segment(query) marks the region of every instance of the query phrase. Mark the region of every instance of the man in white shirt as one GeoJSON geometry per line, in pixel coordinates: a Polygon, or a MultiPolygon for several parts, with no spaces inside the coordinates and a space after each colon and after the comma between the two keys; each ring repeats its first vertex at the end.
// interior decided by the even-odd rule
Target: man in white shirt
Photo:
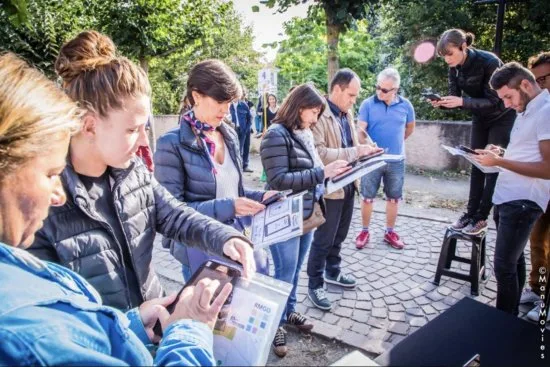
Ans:
{"type": "Polygon", "coordinates": [[[550,95],[548,90],[540,88],[531,72],[517,63],[513,62],[505,65],[495,71],[489,83],[507,107],[515,109],[518,113],[511,135],[508,148],[502,157],[497,154],[498,147],[491,146],[486,150],[477,150],[476,160],[484,166],[497,166],[505,169],[499,175],[493,197],[495,221],[497,225],[497,236],[495,248],[494,267],[497,283],[497,308],[510,313],[517,315],[520,297],[526,278],[526,266],[523,251],[534,223],[546,209],[550,196],[550,130],[550,95]]]}

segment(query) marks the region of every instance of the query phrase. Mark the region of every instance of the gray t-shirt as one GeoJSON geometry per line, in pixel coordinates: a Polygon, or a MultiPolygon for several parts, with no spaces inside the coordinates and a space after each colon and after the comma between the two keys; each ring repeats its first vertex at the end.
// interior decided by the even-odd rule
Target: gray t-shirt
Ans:
{"type": "Polygon", "coordinates": [[[125,276],[127,280],[129,289],[128,290],[132,307],[137,307],[143,302],[135,273],[130,256],[129,248],[119,219],[116,213],[110,182],[109,169],[100,177],[92,177],[79,174],[79,178],[84,185],[91,201],[91,209],[108,223],[114,233],[114,236],[119,245],[113,243],[113,247],[123,259],[125,272],[125,276]]]}

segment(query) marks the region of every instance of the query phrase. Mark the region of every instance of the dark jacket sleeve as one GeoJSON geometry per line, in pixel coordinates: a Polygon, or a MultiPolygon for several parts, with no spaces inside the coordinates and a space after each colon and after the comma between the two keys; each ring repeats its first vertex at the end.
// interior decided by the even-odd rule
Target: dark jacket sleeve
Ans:
{"type": "Polygon", "coordinates": [[[484,72],[482,81],[483,85],[483,91],[484,97],[476,98],[464,97],[463,102],[463,109],[469,110],[475,112],[480,112],[486,109],[494,108],[500,103],[500,99],[495,91],[490,87],[489,82],[492,75],[495,70],[500,66],[500,62],[497,58],[487,60],[484,64],[484,72]]]}
{"type": "Polygon", "coordinates": [[[260,148],[262,163],[266,172],[268,185],[276,190],[282,190],[291,189],[295,192],[314,188],[318,184],[323,183],[324,179],[324,170],[320,167],[291,172],[289,168],[289,158],[288,147],[290,143],[284,133],[275,129],[269,129],[264,136],[260,148]]]}
{"type": "MultiPolygon", "coordinates": [[[[157,149],[154,156],[155,170],[154,174],[159,183],[167,189],[174,197],[180,201],[184,201],[185,185],[185,173],[184,164],[178,152],[178,142],[176,138],[176,134],[170,135],[168,134],[161,137],[157,143],[157,149]]],[[[203,214],[216,219],[222,223],[235,218],[235,209],[234,200],[229,198],[223,198],[194,202],[188,201],[186,204],[196,210],[203,214]]]]}
{"type": "Polygon", "coordinates": [[[48,229],[49,224],[49,220],[47,218],[43,226],[39,231],[35,233],[35,238],[33,244],[27,250],[35,256],[45,261],[60,263],[60,260],[56,250],[53,244],[54,242],[47,235],[47,233],[51,233],[51,229],[48,229]]]}
{"type": "Polygon", "coordinates": [[[265,191],[258,191],[254,190],[244,189],[244,194],[246,198],[256,201],[261,202],[265,193],[265,191]]]}
{"type": "Polygon", "coordinates": [[[239,238],[249,243],[248,239],[236,230],[218,221],[201,214],[175,198],[163,187],[154,179],[152,183],[155,199],[157,231],[166,237],[193,247],[212,253],[219,255],[223,255],[223,244],[232,238],[239,238]]]}

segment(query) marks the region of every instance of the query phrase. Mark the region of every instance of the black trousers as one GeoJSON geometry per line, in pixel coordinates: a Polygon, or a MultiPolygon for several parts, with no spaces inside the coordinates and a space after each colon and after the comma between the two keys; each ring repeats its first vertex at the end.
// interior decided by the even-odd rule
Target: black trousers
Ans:
{"type": "Polygon", "coordinates": [[[518,307],[522,290],[525,284],[526,276],[526,264],[524,254],[524,249],[529,238],[530,233],[536,221],[542,214],[542,209],[535,203],[529,200],[515,200],[495,206],[494,217],[497,227],[494,261],[494,269],[497,282],[497,293],[496,308],[515,315],[519,313],[518,307]]]}
{"type": "Polygon", "coordinates": [[[324,283],[324,272],[331,277],[335,277],[339,275],[340,271],[341,258],[340,253],[342,243],[347,236],[351,222],[354,206],[355,189],[353,183],[344,187],[345,194],[344,199],[334,200],[326,199],[326,222],[315,230],[314,237],[310,250],[307,267],[307,272],[309,279],[309,288],[314,289],[322,287],[324,283]]]}
{"type": "MultiPolygon", "coordinates": [[[[492,198],[499,173],[489,174],[485,174],[473,165],[472,167],[470,181],[470,186],[469,197],[467,207],[467,214],[476,220],[487,220],[492,206],[492,198]]],[[[474,121],[472,126],[471,137],[471,147],[474,149],[481,149],[485,148],[487,144],[493,144],[505,148],[509,144],[510,134],[515,118],[515,113],[507,113],[504,117],[497,121],[486,124],[481,121],[474,121]]]]}

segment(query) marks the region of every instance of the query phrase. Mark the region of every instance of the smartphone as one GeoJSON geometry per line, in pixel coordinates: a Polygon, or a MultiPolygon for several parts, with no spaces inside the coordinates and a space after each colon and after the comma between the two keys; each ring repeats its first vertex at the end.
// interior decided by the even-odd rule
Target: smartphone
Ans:
{"type": "Polygon", "coordinates": [[[284,191],[280,191],[274,195],[262,201],[261,204],[267,206],[289,195],[294,191],[290,190],[282,190],[284,191]]]}
{"type": "MultiPolygon", "coordinates": [[[[237,280],[241,275],[241,273],[239,269],[223,264],[213,260],[208,260],[195,272],[191,278],[179,291],[174,302],[166,307],[167,311],[171,314],[173,313],[176,306],[179,301],[181,294],[186,287],[196,285],[201,279],[208,278],[214,280],[218,280],[220,284],[214,293],[212,300],[216,298],[227,283],[231,283],[234,287],[237,280]]],[[[155,334],[162,337],[162,328],[160,322],[158,319],[153,329],[155,334]]],[[[233,292],[231,292],[224,304],[226,305],[231,303],[233,292]]]]}
{"type": "Polygon", "coordinates": [[[431,92],[422,92],[421,95],[426,98],[432,101],[437,101],[441,100],[441,96],[439,94],[431,92]]]}
{"type": "Polygon", "coordinates": [[[459,145],[457,148],[460,150],[464,151],[464,152],[476,155],[480,154],[476,152],[474,152],[476,151],[468,147],[463,145],[459,145]]]}
{"type": "Polygon", "coordinates": [[[463,367],[479,367],[480,365],[480,356],[479,354],[475,354],[474,356],[463,365],[463,367]]]}

